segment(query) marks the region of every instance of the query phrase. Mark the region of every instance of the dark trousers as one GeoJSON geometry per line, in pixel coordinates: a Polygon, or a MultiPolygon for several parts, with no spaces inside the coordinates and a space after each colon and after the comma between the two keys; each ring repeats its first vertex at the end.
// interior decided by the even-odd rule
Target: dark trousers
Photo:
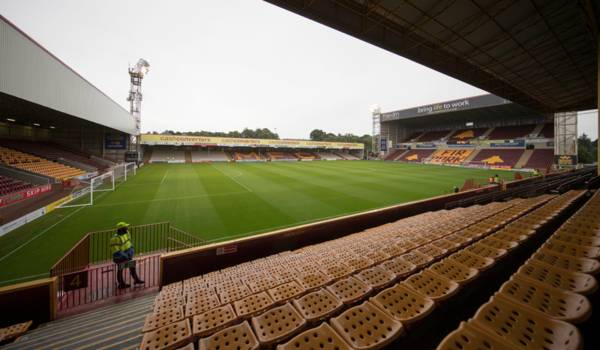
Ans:
{"type": "MultiPolygon", "coordinates": [[[[119,286],[125,285],[126,284],[124,280],[123,273],[123,267],[124,263],[131,261],[133,259],[127,260],[119,260],[121,259],[113,261],[117,264],[117,281],[119,286]]],[[[140,281],[140,278],[138,277],[135,265],[133,265],[129,267],[130,274],[132,277],[134,281],[140,281]]]]}

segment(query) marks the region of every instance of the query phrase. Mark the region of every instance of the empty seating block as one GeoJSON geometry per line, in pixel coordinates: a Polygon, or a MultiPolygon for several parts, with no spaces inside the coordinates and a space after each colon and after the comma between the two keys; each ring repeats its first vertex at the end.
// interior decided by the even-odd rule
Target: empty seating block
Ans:
{"type": "Polygon", "coordinates": [[[575,235],[562,232],[559,231],[552,236],[552,239],[568,243],[577,245],[590,246],[600,246],[600,238],[591,237],[575,235]]]}
{"type": "Polygon", "coordinates": [[[293,301],[293,304],[300,313],[303,318],[310,322],[314,322],[328,317],[340,309],[344,305],[341,301],[325,289],[320,289],[316,291],[305,295],[293,301]]]}
{"type": "Polygon", "coordinates": [[[339,279],[345,277],[349,275],[354,271],[347,266],[342,264],[335,264],[337,265],[333,265],[322,268],[322,272],[332,280],[337,279],[339,279]]]}
{"type": "Polygon", "coordinates": [[[172,323],[182,320],[184,317],[183,307],[178,307],[176,308],[169,309],[159,313],[153,313],[146,316],[145,323],[142,331],[146,332],[160,328],[172,323]]]}
{"type": "Polygon", "coordinates": [[[430,314],[435,309],[435,304],[433,300],[422,295],[400,284],[398,284],[382,291],[370,300],[372,303],[390,315],[396,320],[400,321],[405,325],[411,324],[416,322],[430,314]]]}
{"type": "Polygon", "coordinates": [[[327,286],[327,288],[334,296],[340,300],[345,304],[352,304],[356,302],[364,297],[372,291],[372,288],[363,282],[353,277],[349,277],[339,281],[331,285],[327,286]]]}
{"type": "Polygon", "coordinates": [[[204,338],[199,341],[200,350],[252,350],[259,349],[260,345],[250,326],[247,321],[245,321],[238,325],[232,326],[215,333],[211,337],[204,338]]]}
{"type": "Polygon", "coordinates": [[[391,283],[395,279],[394,275],[379,267],[376,266],[371,268],[366,269],[354,275],[354,277],[358,279],[374,289],[377,289],[385,286],[391,283]]]}
{"type": "Polygon", "coordinates": [[[587,258],[596,259],[600,258],[600,247],[584,246],[566,243],[558,240],[552,240],[552,239],[545,243],[543,247],[549,250],[559,253],[575,257],[582,257],[587,258]]]}
{"type": "Polygon", "coordinates": [[[552,266],[562,268],[571,271],[593,274],[600,272],[600,262],[594,259],[573,257],[554,252],[544,249],[539,249],[533,256],[534,259],[552,266]]]}
{"type": "Polygon", "coordinates": [[[260,278],[254,279],[251,280],[246,282],[246,283],[250,289],[253,293],[256,293],[268,290],[269,289],[275,287],[280,284],[278,281],[272,278],[261,276],[260,278]]]}
{"type": "Polygon", "coordinates": [[[367,301],[360,305],[350,308],[337,317],[331,319],[330,322],[333,327],[344,339],[349,345],[356,349],[380,349],[396,339],[404,333],[404,329],[401,322],[395,320],[369,302],[367,301]]]}
{"type": "Polygon", "coordinates": [[[566,322],[552,319],[539,312],[527,309],[498,298],[494,299],[480,308],[472,320],[475,326],[483,329],[492,336],[498,337],[503,342],[510,344],[510,348],[521,349],[570,350],[580,349],[582,340],[576,327],[566,322]]]}
{"type": "Polygon", "coordinates": [[[491,336],[480,329],[474,326],[469,323],[461,322],[460,327],[444,338],[436,350],[514,350],[515,348],[505,343],[496,337],[491,336]]]}
{"type": "Polygon", "coordinates": [[[503,257],[508,253],[507,250],[503,249],[494,248],[480,242],[472,245],[466,248],[465,249],[474,254],[484,257],[493,258],[491,259],[497,260],[503,257]]]}
{"type": "Polygon", "coordinates": [[[191,339],[192,335],[188,319],[180,321],[144,334],[139,350],[177,349],[176,348],[187,344],[191,339]]]}
{"type": "Polygon", "coordinates": [[[307,330],[299,334],[286,343],[281,345],[278,345],[277,350],[296,350],[300,349],[305,350],[352,350],[344,340],[327,323],[323,323],[318,327],[307,330]]]}
{"type": "Polygon", "coordinates": [[[293,335],[302,329],[306,325],[306,321],[291,304],[287,303],[283,305],[269,310],[258,316],[252,318],[252,325],[260,343],[263,345],[270,345],[283,340],[293,335]]]}
{"type": "Polygon", "coordinates": [[[481,240],[480,243],[484,244],[497,249],[503,249],[507,251],[510,251],[516,248],[516,247],[520,244],[514,241],[507,241],[494,238],[490,236],[481,240]]]}
{"type": "Polygon", "coordinates": [[[23,334],[28,330],[32,323],[32,321],[28,321],[21,323],[12,325],[4,328],[0,328],[0,342],[10,340],[18,337],[23,334]]]}
{"type": "Polygon", "coordinates": [[[597,281],[590,275],[566,270],[558,268],[554,268],[548,265],[534,261],[530,261],[518,269],[517,275],[521,277],[528,278],[547,284],[560,289],[586,295],[592,294],[597,289],[597,281]]]}
{"type": "Polygon", "coordinates": [[[251,291],[244,285],[238,285],[238,286],[230,288],[223,292],[218,295],[222,304],[231,302],[242,299],[247,296],[251,294],[251,291]]]}
{"type": "Polygon", "coordinates": [[[508,298],[514,302],[522,304],[541,312],[553,318],[573,323],[580,323],[587,320],[592,311],[590,303],[586,297],[578,294],[554,288],[542,283],[517,277],[513,277],[503,285],[497,295],[508,298]]]}
{"type": "Polygon", "coordinates": [[[439,262],[432,265],[428,268],[432,271],[443,277],[447,278],[460,284],[465,284],[471,281],[477,277],[479,273],[476,269],[466,266],[462,264],[449,259],[444,260],[439,262]]]}
{"type": "Polygon", "coordinates": [[[449,256],[449,259],[460,263],[467,266],[477,269],[481,271],[486,270],[494,265],[494,260],[491,258],[480,256],[471,252],[466,250],[462,250],[449,256]]]}
{"type": "Polygon", "coordinates": [[[178,308],[185,306],[185,304],[183,298],[184,297],[179,296],[169,299],[158,299],[155,301],[154,310],[155,313],[160,313],[171,309],[178,308]]]}
{"type": "Polygon", "coordinates": [[[407,253],[400,256],[403,260],[407,261],[412,264],[419,268],[423,267],[423,266],[427,265],[433,261],[433,258],[430,256],[417,251],[414,251],[407,253]]]}
{"type": "Polygon", "coordinates": [[[192,327],[194,336],[201,337],[226,327],[238,319],[231,304],[228,304],[205,312],[192,317],[193,323],[192,327]]]}
{"type": "Polygon", "coordinates": [[[269,294],[275,302],[281,302],[289,300],[295,297],[304,293],[306,288],[300,286],[295,280],[290,282],[286,283],[271,289],[268,292],[269,294]]]}
{"type": "Polygon", "coordinates": [[[185,310],[185,317],[191,317],[195,315],[199,314],[217,307],[221,305],[218,296],[214,295],[209,295],[203,298],[199,298],[191,299],[186,303],[185,310]]]}
{"type": "Polygon", "coordinates": [[[448,298],[458,292],[459,284],[453,281],[427,270],[426,270],[408,278],[402,283],[421,294],[430,298],[437,302],[448,298]]]}
{"type": "Polygon", "coordinates": [[[318,272],[319,273],[309,273],[301,274],[296,278],[299,284],[307,290],[311,290],[322,286],[328,283],[331,279],[322,273],[318,272]]]}
{"type": "Polygon", "coordinates": [[[447,253],[447,250],[443,249],[432,244],[428,244],[415,249],[419,252],[429,256],[435,259],[439,258],[443,256],[447,253]]]}
{"type": "Polygon", "coordinates": [[[395,275],[396,278],[403,278],[413,273],[416,269],[415,265],[399,257],[397,257],[388,260],[382,263],[378,266],[395,275]]]}
{"type": "Polygon", "coordinates": [[[250,317],[259,313],[271,306],[275,303],[270,296],[265,292],[255,294],[251,295],[245,298],[234,302],[235,311],[238,317],[250,317]]]}
{"type": "Polygon", "coordinates": [[[355,271],[364,269],[370,267],[373,263],[372,261],[367,258],[358,257],[360,258],[356,258],[348,259],[348,260],[344,262],[355,270],[355,271]]]}

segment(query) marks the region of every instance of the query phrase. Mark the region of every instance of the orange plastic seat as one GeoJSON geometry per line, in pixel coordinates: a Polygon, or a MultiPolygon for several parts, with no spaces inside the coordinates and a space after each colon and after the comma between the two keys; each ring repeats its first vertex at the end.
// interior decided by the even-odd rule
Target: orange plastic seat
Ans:
{"type": "Polygon", "coordinates": [[[321,269],[321,270],[329,279],[334,280],[340,279],[345,277],[353,273],[355,271],[354,270],[343,264],[336,264],[334,265],[328,266],[321,269]]]}
{"type": "Polygon", "coordinates": [[[479,274],[478,270],[471,267],[466,266],[460,263],[449,259],[445,259],[441,261],[433,264],[427,269],[441,276],[456,282],[462,285],[466,284],[473,280],[477,278],[479,274]]]}
{"type": "Polygon", "coordinates": [[[462,264],[476,269],[482,271],[486,270],[493,266],[495,263],[494,259],[477,255],[467,250],[462,250],[449,256],[448,259],[455,261],[462,264]]]}
{"type": "Polygon", "coordinates": [[[379,265],[378,266],[391,273],[398,279],[403,278],[413,273],[416,269],[415,265],[399,257],[395,257],[384,262],[379,265]]]}
{"type": "Polygon", "coordinates": [[[514,350],[514,348],[504,342],[499,338],[491,334],[489,334],[481,329],[473,326],[472,323],[461,322],[459,328],[449,334],[441,341],[436,350],[514,350]]]}
{"type": "Polygon", "coordinates": [[[344,262],[356,271],[358,271],[369,267],[373,265],[373,261],[367,258],[361,257],[355,257],[357,258],[352,258],[345,261],[344,262]]]}
{"type": "Polygon", "coordinates": [[[194,336],[199,337],[206,336],[230,325],[238,320],[233,308],[230,304],[226,304],[226,305],[207,311],[192,317],[192,328],[194,336]]]}
{"type": "Polygon", "coordinates": [[[260,313],[266,309],[274,304],[274,302],[270,296],[265,292],[260,292],[262,293],[253,294],[243,299],[234,302],[234,306],[237,316],[241,318],[250,317],[260,313]]]}
{"type": "Polygon", "coordinates": [[[379,308],[396,320],[401,322],[405,325],[408,326],[422,319],[431,313],[435,309],[435,304],[433,300],[420,294],[401,284],[385,289],[370,299],[371,303],[379,308]]]}
{"type": "Polygon", "coordinates": [[[339,310],[343,307],[343,303],[326,289],[320,289],[316,291],[305,295],[293,301],[295,308],[300,312],[301,316],[309,322],[315,322],[327,318],[339,310]]]}
{"type": "Polygon", "coordinates": [[[14,324],[4,328],[0,328],[0,342],[2,342],[17,338],[24,334],[29,329],[32,324],[32,321],[27,321],[22,323],[14,324]]]}
{"type": "Polygon", "coordinates": [[[291,281],[280,285],[274,288],[267,290],[272,299],[276,302],[284,302],[305,293],[306,289],[298,284],[299,283],[295,281],[291,281]]]}
{"type": "Polygon", "coordinates": [[[218,297],[214,294],[210,294],[203,298],[199,298],[191,299],[186,303],[185,308],[185,316],[190,317],[204,312],[215,308],[221,305],[218,297]]]}
{"type": "Polygon", "coordinates": [[[590,275],[557,268],[551,266],[534,260],[530,260],[520,268],[517,273],[518,276],[535,280],[547,284],[556,288],[586,295],[592,294],[597,288],[597,281],[590,275]]]}
{"type": "Polygon", "coordinates": [[[422,295],[426,296],[437,302],[443,301],[457,293],[459,289],[459,284],[428,270],[425,270],[408,278],[403,282],[400,283],[417,292],[422,295]]]}
{"type": "Polygon", "coordinates": [[[387,285],[388,285],[394,281],[395,277],[394,275],[383,269],[376,266],[361,271],[358,273],[354,274],[354,277],[358,279],[374,289],[378,289],[387,285]]]}
{"type": "Polygon", "coordinates": [[[569,350],[577,350],[582,348],[582,340],[577,328],[568,323],[550,318],[540,312],[526,308],[499,298],[495,298],[479,309],[470,323],[486,332],[490,333],[499,338],[505,343],[510,344],[510,348],[519,349],[569,350]]]}
{"type": "Polygon", "coordinates": [[[222,305],[231,302],[242,299],[251,294],[251,292],[249,288],[242,284],[228,289],[220,293],[219,296],[222,305]]]}
{"type": "Polygon", "coordinates": [[[481,243],[497,249],[503,249],[509,251],[510,251],[516,248],[519,244],[518,242],[514,241],[510,241],[502,240],[494,238],[491,236],[488,237],[483,239],[479,242],[481,243]]]}
{"type": "Polygon", "coordinates": [[[155,313],[161,313],[167,311],[171,309],[175,309],[180,308],[185,306],[184,300],[182,296],[178,296],[167,299],[164,297],[155,299],[154,310],[155,313]]]}
{"type": "Polygon", "coordinates": [[[573,323],[581,323],[588,319],[592,311],[590,301],[584,296],[578,294],[554,288],[543,283],[532,280],[520,278],[516,276],[503,284],[496,296],[509,298],[513,302],[521,304],[541,312],[553,318],[573,323]]]}
{"type": "Polygon", "coordinates": [[[298,332],[306,325],[306,321],[290,303],[287,303],[281,306],[273,308],[259,315],[252,318],[252,326],[259,341],[262,345],[266,346],[274,344],[294,335],[294,334],[298,332]]]}
{"type": "Polygon", "coordinates": [[[338,316],[331,319],[330,322],[332,326],[352,348],[361,350],[374,349],[380,349],[387,345],[405,333],[401,322],[395,320],[385,313],[367,301],[362,304],[351,308],[347,310],[338,316]]]}
{"type": "Polygon", "coordinates": [[[563,254],[575,257],[582,257],[587,258],[596,259],[600,258],[600,247],[584,246],[577,245],[563,242],[558,240],[553,240],[551,237],[550,240],[543,245],[543,248],[563,254]]]}
{"type": "Polygon", "coordinates": [[[305,350],[352,350],[339,334],[338,334],[326,323],[322,323],[320,326],[307,330],[299,334],[286,343],[277,346],[277,350],[296,350],[300,349],[305,350]]]}
{"type": "Polygon", "coordinates": [[[201,339],[200,338],[199,345],[200,350],[254,350],[259,349],[260,345],[250,326],[247,321],[245,321],[237,325],[231,326],[213,334],[209,337],[201,339]]]}
{"type": "Polygon", "coordinates": [[[296,281],[306,290],[313,290],[320,287],[325,285],[331,281],[331,278],[322,273],[319,272],[315,273],[307,273],[301,274],[296,277],[296,281]]]}
{"type": "Polygon", "coordinates": [[[349,277],[342,280],[336,282],[326,287],[333,295],[347,305],[352,304],[366,297],[372,290],[372,288],[363,282],[353,277],[349,277]]]}
{"type": "Polygon", "coordinates": [[[185,319],[180,321],[155,330],[144,333],[140,346],[140,350],[174,349],[187,344],[191,339],[192,335],[189,323],[189,320],[185,319]]]}
{"type": "Polygon", "coordinates": [[[418,268],[420,268],[429,264],[433,261],[433,258],[430,256],[417,251],[411,251],[411,252],[401,255],[400,258],[414,265],[418,268]]]}
{"type": "Polygon", "coordinates": [[[431,244],[427,244],[415,249],[419,252],[429,256],[433,258],[434,260],[442,257],[446,255],[448,251],[448,250],[440,248],[435,245],[431,244]]]}
{"type": "Polygon", "coordinates": [[[567,233],[559,230],[559,231],[555,233],[551,238],[564,242],[577,245],[590,246],[600,246],[600,238],[585,236],[581,236],[567,233]]]}
{"type": "Polygon", "coordinates": [[[562,268],[571,271],[593,274],[600,272],[600,262],[594,259],[573,257],[545,249],[541,248],[535,253],[532,258],[555,267],[562,268]]]}
{"type": "Polygon", "coordinates": [[[174,323],[183,319],[184,315],[182,306],[177,308],[173,308],[159,313],[151,313],[146,316],[144,326],[141,332],[146,332],[154,330],[165,326],[169,324],[174,323]]]}
{"type": "Polygon", "coordinates": [[[492,247],[487,245],[480,242],[478,242],[464,249],[479,256],[491,258],[495,260],[498,260],[504,257],[509,252],[505,249],[501,249],[492,247]]]}

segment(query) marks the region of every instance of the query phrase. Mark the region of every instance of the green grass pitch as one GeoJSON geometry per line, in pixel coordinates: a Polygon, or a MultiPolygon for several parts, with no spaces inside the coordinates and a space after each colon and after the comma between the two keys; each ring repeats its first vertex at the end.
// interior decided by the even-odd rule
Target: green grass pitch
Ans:
{"type": "Polygon", "coordinates": [[[119,185],[116,191],[99,193],[93,206],[59,209],[0,238],[0,285],[24,281],[26,276],[43,277],[54,263],[87,232],[112,228],[118,221],[126,221],[132,224],[144,224],[168,221],[178,228],[208,240],[225,240],[324,219],[448,193],[469,178],[484,179],[497,174],[506,179],[513,179],[512,172],[375,161],[347,161],[323,162],[308,162],[181,164],[154,164],[142,167],[136,176],[119,185]]]}

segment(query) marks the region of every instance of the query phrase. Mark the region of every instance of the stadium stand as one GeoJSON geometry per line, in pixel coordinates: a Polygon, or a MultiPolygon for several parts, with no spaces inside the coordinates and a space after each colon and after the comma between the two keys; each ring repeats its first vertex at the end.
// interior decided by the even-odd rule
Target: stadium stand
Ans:
{"type": "Polygon", "coordinates": [[[345,160],[360,160],[360,158],[348,152],[332,152],[341,158],[345,160]]]}
{"type": "Polygon", "coordinates": [[[153,150],[152,155],[151,153],[150,163],[185,163],[185,153],[183,150],[173,149],[164,149],[158,148],[153,150]]]}
{"type": "Polygon", "coordinates": [[[547,169],[551,167],[554,162],[554,149],[534,149],[531,156],[524,166],[526,168],[547,169]]]}
{"type": "Polygon", "coordinates": [[[473,159],[470,163],[479,164],[483,164],[491,166],[514,167],[520,158],[524,151],[523,149],[501,149],[482,149],[473,159]]]}
{"type": "Polygon", "coordinates": [[[402,155],[398,160],[402,161],[411,162],[420,162],[427,158],[431,156],[435,150],[436,149],[418,149],[416,150],[411,150],[402,155]]]}
{"type": "Polygon", "coordinates": [[[294,156],[298,158],[299,160],[303,161],[307,161],[316,160],[320,158],[314,153],[310,152],[303,151],[305,152],[298,152],[294,153],[294,156]]]}
{"type": "Polygon", "coordinates": [[[456,131],[450,136],[449,140],[457,142],[462,141],[466,141],[477,138],[485,134],[488,129],[486,128],[474,128],[470,129],[460,129],[456,131]]]}
{"type": "Polygon", "coordinates": [[[23,181],[0,175],[0,196],[4,196],[13,192],[19,191],[33,187],[33,185],[29,183],[23,181]]]}
{"type": "Polygon", "coordinates": [[[3,146],[41,157],[53,161],[60,162],[61,160],[71,162],[74,166],[87,167],[92,167],[88,170],[102,170],[108,168],[109,162],[104,160],[103,162],[96,160],[84,152],[67,149],[62,146],[49,143],[39,143],[20,140],[2,140],[0,142],[3,146]]]}
{"type": "Polygon", "coordinates": [[[83,170],[47,160],[33,155],[0,146],[0,162],[1,162],[9,166],[32,172],[60,180],[66,180],[86,174],[83,170]]]}
{"type": "Polygon", "coordinates": [[[447,149],[443,150],[438,150],[430,156],[430,163],[445,164],[459,164],[465,161],[473,151],[472,149],[447,149]]]}
{"type": "Polygon", "coordinates": [[[268,159],[272,161],[297,161],[298,159],[292,153],[279,151],[268,151],[267,154],[268,159]]]}
{"type": "MultiPolygon", "coordinates": [[[[520,199],[421,214],[330,241],[244,263],[165,286],[155,299],[155,312],[148,316],[146,324],[155,319],[168,319],[160,305],[197,304],[199,295],[219,303],[213,310],[227,309],[227,316],[214,316],[209,328],[197,335],[201,348],[215,349],[225,341],[224,335],[240,332],[256,346],[272,347],[278,344],[280,349],[298,348],[299,344],[310,341],[306,337],[320,338],[330,336],[328,342],[346,348],[380,348],[411,331],[409,325],[428,317],[441,300],[449,300],[466,285],[477,279],[480,271],[487,269],[501,257],[510,254],[508,250],[487,244],[496,244],[491,240],[483,243],[482,238],[493,236],[508,224],[515,222],[536,223],[546,218],[540,213],[561,213],[584,193],[573,191],[561,196],[544,195],[528,199],[520,199]],[[266,278],[272,281],[261,286],[259,282],[266,278]],[[181,301],[175,304],[166,302],[173,299],[181,301]],[[244,286],[245,292],[239,293],[240,286],[244,286]]],[[[155,332],[145,332],[141,349],[165,337],[155,332]]],[[[199,324],[206,316],[199,318],[191,317],[192,329],[199,329],[199,324]]],[[[184,346],[194,341],[195,336],[189,335],[177,345],[184,346]]],[[[228,336],[233,346],[237,345],[235,338],[228,336]]],[[[165,328],[183,321],[175,321],[165,328]]]]}
{"type": "MultiPolygon", "coordinates": [[[[598,272],[600,253],[600,193],[596,192],[591,199],[552,234],[489,300],[479,308],[474,317],[460,324],[459,328],[448,335],[438,346],[438,350],[460,349],[464,350],[477,349],[486,343],[485,348],[507,349],[583,349],[583,338],[578,326],[587,321],[592,313],[592,306],[588,297],[598,286],[593,274],[598,272]]],[[[505,240],[520,244],[528,240],[536,226],[533,221],[526,221],[524,225],[516,226],[513,231],[509,225],[506,233],[498,233],[505,240]]],[[[541,220],[555,216],[560,206],[539,211],[537,218],[541,220]]],[[[583,193],[571,192],[566,195],[577,196],[583,193]]]]}
{"type": "Polygon", "coordinates": [[[231,161],[227,154],[223,151],[214,151],[192,150],[191,153],[191,159],[193,163],[206,162],[226,162],[231,161]]]}
{"type": "Polygon", "coordinates": [[[549,138],[554,138],[554,124],[548,123],[546,124],[545,124],[538,136],[540,137],[549,138]]]}
{"type": "Polygon", "coordinates": [[[265,159],[260,155],[255,152],[247,152],[237,151],[235,152],[234,153],[234,159],[237,161],[264,161],[265,159]]]}
{"type": "Polygon", "coordinates": [[[392,151],[385,156],[384,160],[397,160],[403,153],[407,151],[406,149],[396,149],[392,151]]]}
{"type": "Polygon", "coordinates": [[[415,132],[411,134],[403,141],[408,142],[415,141],[424,133],[422,132],[415,132]]]}
{"type": "Polygon", "coordinates": [[[496,127],[488,134],[487,138],[491,140],[503,140],[516,139],[523,138],[530,135],[535,129],[536,125],[521,125],[517,126],[504,126],[496,127]]]}
{"type": "Polygon", "coordinates": [[[319,152],[318,154],[320,159],[325,160],[339,160],[344,159],[338,155],[331,152],[319,152]]]}
{"type": "Polygon", "coordinates": [[[446,137],[452,131],[448,130],[445,130],[441,131],[435,131],[425,132],[424,134],[420,135],[416,141],[421,142],[430,142],[440,140],[446,137]]]}

